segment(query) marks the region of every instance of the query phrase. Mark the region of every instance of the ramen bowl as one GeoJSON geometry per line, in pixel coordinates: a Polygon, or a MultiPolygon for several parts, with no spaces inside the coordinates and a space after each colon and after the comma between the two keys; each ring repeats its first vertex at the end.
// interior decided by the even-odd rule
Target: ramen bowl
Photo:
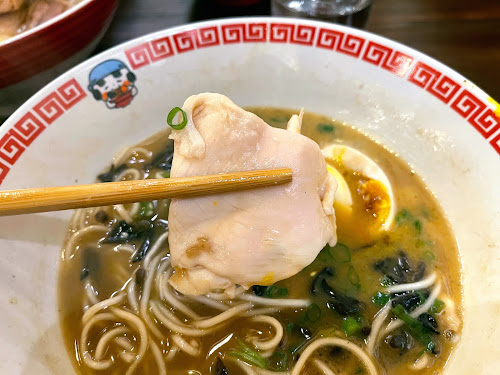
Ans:
{"type": "Polygon", "coordinates": [[[89,55],[103,36],[110,23],[118,4],[117,0],[106,1],[96,0],[84,0],[55,17],[31,29],[0,42],[0,64],[2,68],[0,72],[0,116],[8,116],[35,92],[53,79],[82,61],[89,55]]]}
{"type": "MultiPolygon", "coordinates": [[[[445,374],[495,374],[500,365],[500,355],[498,347],[500,308],[498,271],[500,264],[499,199],[500,131],[499,107],[486,93],[458,73],[429,57],[408,47],[367,32],[315,21],[272,18],[241,18],[191,24],[151,34],[111,49],[79,65],[46,86],[16,111],[0,129],[0,177],[2,189],[91,183],[122,146],[135,144],[166,126],[166,116],[170,108],[181,105],[187,96],[202,92],[221,92],[241,106],[271,106],[296,108],[325,115],[357,128],[398,155],[423,179],[440,204],[452,227],[460,250],[463,290],[463,329],[460,341],[445,368],[445,374]],[[109,95],[98,81],[119,79],[127,82],[127,95],[109,95]]],[[[0,218],[0,295],[4,306],[0,313],[0,366],[2,373],[31,374],[72,373],[73,369],[63,341],[58,313],[57,276],[61,248],[72,212],[66,211],[0,218]]]]}

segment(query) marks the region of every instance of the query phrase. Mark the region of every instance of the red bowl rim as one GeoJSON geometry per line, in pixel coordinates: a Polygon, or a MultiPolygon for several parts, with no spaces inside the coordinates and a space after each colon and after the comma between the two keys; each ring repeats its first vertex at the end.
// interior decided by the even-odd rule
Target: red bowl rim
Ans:
{"type": "Polygon", "coordinates": [[[88,4],[94,1],[99,1],[97,0],[81,0],[80,2],[53,18],[31,29],[16,35],[12,37],[0,42],[0,51],[3,46],[14,44],[12,43],[22,42],[23,39],[38,32],[43,29],[48,28],[52,25],[58,22],[72,14],[78,12],[88,4]]]}

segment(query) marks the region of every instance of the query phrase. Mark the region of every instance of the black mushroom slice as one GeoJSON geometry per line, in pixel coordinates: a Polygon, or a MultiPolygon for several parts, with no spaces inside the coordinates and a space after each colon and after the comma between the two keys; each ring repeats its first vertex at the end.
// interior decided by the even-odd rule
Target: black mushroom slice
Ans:
{"type": "Polygon", "coordinates": [[[139,249],[136,253],[132,261],[134,263],[141,261],[144,259],[150,247],[151,240],[150,237],[146,237],[142,243],[140,248],[139,249]]]}
{"type": "Polygon", "coordinates": [[[427,313],[422,313],[418,318],[418,319],[422,324],[425,329],[432,333],[436,334],[440,334],[440,332],[436,329],[438,328],[438,324],[436,320],[432,315],[427,313]]]}
{"type": "Polygon", "coordinates": [[[223,362],[220,358],[221,357],[217,357],[212,367],[212,375],[227,375],[229,374],[223,362]]]}
{"type": "Polygon", "coordinates": [[[153,234],[153,224],[146,220],[142,220],[135,225],[135,231],[138,238],[144,239],[139,249],[136,253],[133,259],[134,264],[136,262],[142,261],[145,257],[150,247],[153,234]]]}
{"type": "Polygon", "coordinates": [[[122,220],[115,225],[107,237],[103,241],[103,243],[113,244],[114,243],[118,244],[127,243],[134,241],[142,240],[142,244],[137,251],[133,259],[133,262],[138,262],[144,259],[150,247],[154,230],[153,229],[153,223],[147,220],[143,220],[133,225],[129,225],[126,221],[122,220]]]}
{"type": "Polygon", "coordinates": [[[407,351],[413,348],[414,344],[414,341],[412,337],[405,331],[402,332],[397,334],[394,334],[389,340],[389,344],[391,348],[398,349],[402,351],[407,351]]]}
{"type": "Polygon", "coordinates": [[[426,265],[423,261],[419,263],[412,277],[411,282],[415,282],[419,281],[424,278],[425,273],[426,269],[426,265]]]}
{"type": "Polygon", "coordinates": [[[167,171],[171,170],[173,158],[174,148],[174,142],[170,140],[167,145],[166,148],[159,153],[155,155],[151,162],[145,166],[145,169],[148,170],[152,168],[156,168],[167,171]]]}
{"type": "Polygon", "coordinates": [[[100,267],[100,258],[98,253],[98,249],[94,247],[87,247],[82,249],[80,280],[83,281],[89,276],[95,275],[99,271],[100,267]]]}
{"type": "Polygon", "coordinates": [[[253,285],[252,288],[253,293],[257,296],[264,297],[266,293],[268,287],[267,286],[257,285],[253,285]]]}
{"type": "Polygon", "coordinates": [[[128,224],[124,219],[115,225],[112,229],[108,235],[103,241],[103,243],[125,243],[135,239],[136,235],[134,232],[133,226],[128,224]]]}
{"type": "Polygon", "coordinates": [[[310,294],[314,295],[317,293],[318,283],[322,280],[329,277],[334,276],[336,270],[332,267],[325,267],[315,275],[312,281],[310,289],[310,294]]]}
{"type": "Polygon", "coordinates": [[[403,284],[407,283],[407,276],[405,270],[401,266],[397,259],[389,257],[378,261],[374,265],[374,269],[389,277],[393,281],[398,284],[403,284]]]}
{"type": "Polygon", "coordinates": [[[392,303],[393,307],[398,305],[402,305],[408,312],[412,311],[417,307],[422,304],[429,294],[427,291],[422,292],[407,292],[400,294],[396,294],[392,299],[392,303]]]}
{"type": "Polygon", "coordinates": [[[360,312],[361,308],[361,303],[357,299],[347,296],[336,290],[329,285],[326,280],[323,279],[321,282],[321,286],[322,290],[326,293],[329,298],[327,305],[329,308],[334,310],[342,316],[354,315],[360,312]]]}
{"type": "Polygon", "coordinates": [[[407,273],[412,272],[412,268],[410,264],[410,262],[407,255],[404,251],[399,251],[398,264],[401,269],[405,272],[407,273]]]}
{"type": "Polygon", "coordinates": [[[110,168],[107,172],[98,175],[97,178],[102,182],[113,182],[127,167],[128,166],[124,163],[116,167],[113,163],[110,168]]]}
{"type": "Polygon", "coordinates": [[[412,264],[407,255],[404,251],[399,251],[399,256],[395,258],[390,257],[379,260],[374,265],[374,269],[391,279],[395,284],[402,284],[419,281],[425,276],[426,266],[424,262],[420,262],[417,267],[413,267],[412,264]]]}
{"type": "Polygon", "coordinates": [[[153,224],[146,220],[143,220],[134,225],[127,223],[124,219],[115,225],[112,229],[108,236],[103,240],[103,243],[127,243],[136,240],[143,239],[152,235],[153,224]]]}

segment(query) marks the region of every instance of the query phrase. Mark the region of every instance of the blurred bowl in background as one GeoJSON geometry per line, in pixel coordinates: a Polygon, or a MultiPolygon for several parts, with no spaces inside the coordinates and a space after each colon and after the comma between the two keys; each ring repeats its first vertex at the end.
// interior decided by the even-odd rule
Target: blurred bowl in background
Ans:
{"type": "Polygon", "coordinates": [[[0,43],[0,118],[7,117],[34,93],[53,79],[83,60],[89,55],[103,36],[109,25],[118,5],[118,0],[82,0],[81,2],[55,17],[31,29],[5,40],[0,43]]]}

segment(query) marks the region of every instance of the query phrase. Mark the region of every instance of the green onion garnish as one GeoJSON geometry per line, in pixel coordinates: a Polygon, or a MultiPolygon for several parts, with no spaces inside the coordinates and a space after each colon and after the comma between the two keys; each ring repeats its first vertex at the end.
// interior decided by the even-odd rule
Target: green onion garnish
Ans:
{"type": "Polygon", "coordinates": [[[406,209],[403,209],[397,213],[395,219],[396,224],[399,225],[401,224],[408,219],[412,217],[411,216],[410,212],[406,209]]]}
{"type": "Polygon", "coordinates": [[[231,357],[237,358],[245,362],[258,367],[262,368],[266,368],[268,364],[267,360],[254,350],[249,347],[240,339],[236,338],[238,345],[238,349],[229,351],[227,355],[231,357]]]}
{"type": "Polygon", "coordinates": [[[435,254],[432,251],[428,250],[422,254],[422,258],[426,261],[429,262],[433,262],[436,258],[435,254]]]}
{"type": "Polygon", "coordinates": [[[329,249],[332,256],[335,262],[340,263],[346,263],[350,262],[351,258],[351,256],[349,248],[345,245],[341,243],[337,243],[334,247],[330,247],[329,249]]]}
{"type": "Polygon", "coordinates": [[[390,295],[381,292],[378,292],[372,297],[372,301],[376,306],[381,307],[385,306],[390,299],[390,295]]]}
{"type": "Polygon", "coordinates": [[[414,292],[419,296],[420,300],[419,305],[423,304],[424,303],[426,299],[422,292],[418,290],[414,292]]]}
{"type": "Polygon", "coordinates": [[[427,350],[436,355],[435,344],[430,336],[426,331],[424,327],[420,321],[410,316],[406,311],[403,306],[397,305],[393,310],[394,314],[406,324],[409,328],[414,337],[422,343],[427,350]]]}
{"type": "Polygon", "coordinates": [[[335,130],[333,125],[325,123],[319,123],[317,126],[318,131],[321,133],[333,133],[334,131],[335,130]]]}
{"type": "Polygon", "coordinates": [[[358,286],[360,283],[359,275],[358,274],[353,266],[351,265],[348,270],[348,279],[351,284],[355,286],[358,286]]]}
{"type": "Polygon", "coordinates": [[[184,128],[187,124],[187,115],[182,109],[178,107],[174,107],[169,113],[167,117],[167,122],[169,126],[176,130],[180,130],[184,128]],[[174,119],[178,113],[182,113],[182,120],[180,123],[176,124],[172,123],[174,119]]]}
{"type": "Polygon", "coordinates": [[[342,328],[342,329],[348,337],[350,337],[357,334],[361,332],[362,326],[360,322],[358,322],[356,318],[349,316],[344,318],[343,317],[342,328]]]}
{"type": "Polygon", "coordinates": [[[312,303],[307,309],[305,313],[305,316],[308,321],[312,323],[314,323],[320,319],[321,317],[321,311],[320,307],[316,304],[312,303]]]}
{"type": "Polygon", "coordinates": [[[422,231],[422,224],[420,220],[415,220],[414,223],[414,227],[418,234],[420,234],[422,231]]]}
{"type": "Polygon", "coordinates": [[[442,300],[438,299],[436,299],[431,306],[429,311],[433,314],[437,314],[443,311],[445,304],[442,300]]]}
{"type": "Polygon", "coordinates": [[[416,243],[416,247],[419,248],[425,247],[429,247],[434,245],[434,241],[425,241],[421,239],[417,239],[416,243]]]}
{"type": "Polygon", "coordinates": [[[288,295],[288,289],[286,288],[279,287],[275,285],[272,285],[268,287],[265,293],[265,296],[269,298],[286,298],[288,295]]]}
{"type": "Polygon", "coordinates": [[[394,285],[395,283],[391,278],[386,275],[384,275],[384,276],[380,278],[380,285],[386,287],[391,286],[389,285],[394,285]]]}
{"type": "Polygon", "coordinates": [[[275,370],[282,371],[287,370],[287,367],[288,355],[285,351],[278,349],[273,354],[270,358],[270,362],[275,370]]]}

